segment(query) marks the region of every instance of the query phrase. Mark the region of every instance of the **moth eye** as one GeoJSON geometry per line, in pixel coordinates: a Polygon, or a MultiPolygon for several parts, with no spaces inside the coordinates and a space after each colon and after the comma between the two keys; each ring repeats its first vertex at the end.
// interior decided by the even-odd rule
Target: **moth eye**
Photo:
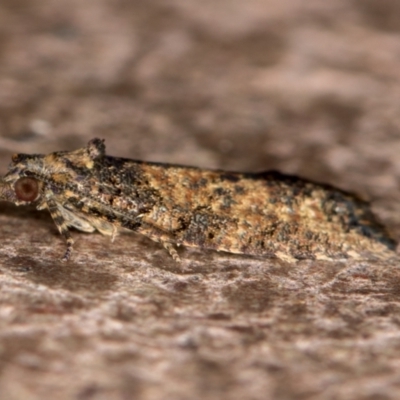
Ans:
{"type": "Polygon", "coordinates": [[[36,200],[39,194],[39,184],[37,180],[33,178],[24,177],[17,180],[14,186],[16,196],[18,200],[29,202],[36,200]]]}

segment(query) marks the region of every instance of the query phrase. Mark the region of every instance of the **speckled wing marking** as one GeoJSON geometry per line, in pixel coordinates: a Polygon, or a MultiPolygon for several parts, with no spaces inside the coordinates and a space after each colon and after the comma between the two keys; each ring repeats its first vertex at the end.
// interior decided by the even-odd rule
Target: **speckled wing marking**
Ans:
{"type": "Polygon", "coordinates": [[[68,259],[72,251],[73,241],[69,231],[70,226],[85,232],[98,231],[114,238],[118,227],[138,232],[164,245],[174,259],[180,259],[175,247],[179,245],[265,257],[277,257],[285,260],[359,258],[393,256],[396,244],[383,227],[376,221],[367,203],[353,195],[328,185],[320,184],[273,171],[250,174],[211,170],[117,158],[105,155],[104,141],[93,138],[86,147],[70,152],[57,152],[46,155],[14,155],[9,170],[0,184],[0,198],[18,205],[36,203],[39,209],[48,209],[57,227],[68,244],[64,259],[68,259]]]}

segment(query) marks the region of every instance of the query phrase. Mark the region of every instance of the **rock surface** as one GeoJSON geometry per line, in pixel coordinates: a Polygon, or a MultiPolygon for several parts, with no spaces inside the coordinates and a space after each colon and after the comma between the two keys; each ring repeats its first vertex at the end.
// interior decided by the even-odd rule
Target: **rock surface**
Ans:
{"type": "MultiPolygon", "coordinates": [[[[110,155],[244,171],[275,169],[335,185],[373,199],[374,210],[398,239],[400,235],[400,30],[400,6],[397,0],[311,1],[281,0],[215,1],[41,0],[4,0],[0,5],[0,171],[5,172],[12,152],[44,153],[81,147],[93,136],[105,138],[110,155]]],[[[77,242],[73,258],[67,265],[58,261],[65,247],[47,213],[0,203],[0,399],[68,399],[398,399],[400,395],[400,262],[398,258],[380,262],[323,262],[301,261],[296,264],[185,249],[180,250],[181,264],[175,263],[160,246],[132,233],[121,234],[112,245],[106,237],[73,232],[77,242]]]]}

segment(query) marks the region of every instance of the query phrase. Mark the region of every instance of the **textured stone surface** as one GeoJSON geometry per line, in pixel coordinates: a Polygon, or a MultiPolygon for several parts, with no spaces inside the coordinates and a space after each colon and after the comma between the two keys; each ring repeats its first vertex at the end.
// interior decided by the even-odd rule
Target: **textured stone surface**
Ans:
{"type": "MultiPolygon", "coordinates": [[[[163,1],[59,0],[4,0],[0,5],[0,170],[4,173],[12,152],[44,153],[77,148],[96,135],[106,139],[109,153],[127,157],[253,172],[272,168],[337,185],[373,199],[375,211],[396,236],[400,237],[400,132],[400,10],[397,0],[343,1],[250,0],[245,2],[176,0],[163,1]]],[[[48,214],[29,209],[0,204],[0,399],[221,399],[398,399],[400,395],[400,273],[398,260],[376,263],[301,262],[297,264],[182,249],[182,264],[176,264],[160,246],[133,234],[122,234],[112,245],[107,238],[73,232],[78,239],[74,258],[66,265],[58,261],[65,248],[48,214]]]]}

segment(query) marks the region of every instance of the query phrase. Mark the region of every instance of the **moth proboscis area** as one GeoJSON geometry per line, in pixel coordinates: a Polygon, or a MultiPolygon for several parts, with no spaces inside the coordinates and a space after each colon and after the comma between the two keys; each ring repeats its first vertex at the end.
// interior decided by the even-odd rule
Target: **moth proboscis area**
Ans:
{"type": "Polygon", "coordinates": [[[372,213],[368,203],[349,193],[325,184],[321,184],[273,171],[258,173],[242,173],[140,161],[114,157],[105,154],[104,140],[96,138],[89,141],[88,146],[72,151],[61,151],[48,154],[15,154],[6,174],[0,183],[0,199],[19,205],[35,203],[38,209],[47,209],[67,245],[64,261],[70,257],[74,245],[69,227],[85,232],[97,231],[114,238],[119,227],[135,231],[163,244],[173,258],[178,261],[177,245],[264,257],[276,257],[290,261],[301,259],[342,259],[394,255],[396,244],[372,213]]]}

